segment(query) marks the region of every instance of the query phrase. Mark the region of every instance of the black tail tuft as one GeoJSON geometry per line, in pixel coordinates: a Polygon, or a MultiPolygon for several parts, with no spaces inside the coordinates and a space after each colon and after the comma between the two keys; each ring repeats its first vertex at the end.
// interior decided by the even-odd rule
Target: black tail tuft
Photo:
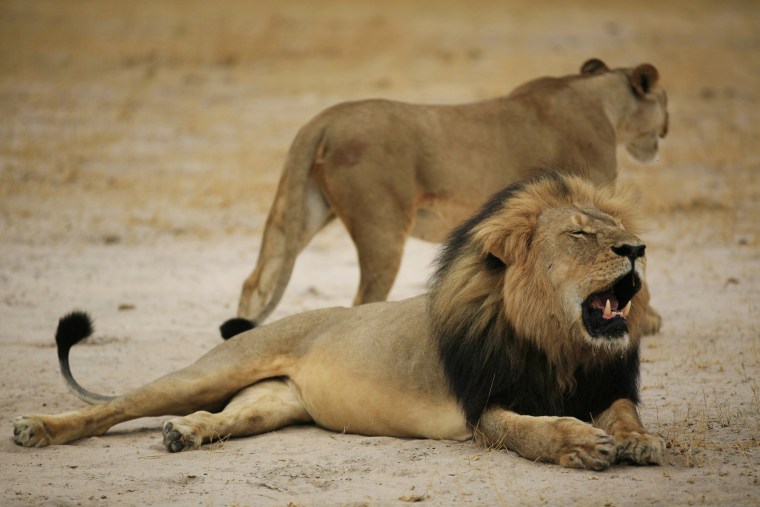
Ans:
{"type": "Polygon", "coordinates": [[[256,323],[244,318],[232,318],[223,323],[220,327],[221,336],[225,340],[229,339],[236,335],[252,329],[256,327],[256,323]]]}
{"type": "Polygon", "coordinates": [[[90,336],[93,332],[93,327],[91,318],[86,312],[78,311],[74,311],[60,318],[55,336],[58,354],[59,359],[63,357],[67,357],[70,349],[80,341],[90,336]]]}

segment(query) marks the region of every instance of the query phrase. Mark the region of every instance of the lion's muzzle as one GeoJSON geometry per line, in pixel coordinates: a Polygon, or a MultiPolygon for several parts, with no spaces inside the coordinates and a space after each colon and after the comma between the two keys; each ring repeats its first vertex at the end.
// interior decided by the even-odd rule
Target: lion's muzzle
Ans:
{"type": "Polygon", "coordinates": [[[624,336],[628,331],[627,319],[631,309],[631,302],[636,293],[641,289],[642,284],[638,274],[633,269],[606,289],[589,295],[582,305],[583,322],[589,335],[595,338],[615,339],[624,336]]]}

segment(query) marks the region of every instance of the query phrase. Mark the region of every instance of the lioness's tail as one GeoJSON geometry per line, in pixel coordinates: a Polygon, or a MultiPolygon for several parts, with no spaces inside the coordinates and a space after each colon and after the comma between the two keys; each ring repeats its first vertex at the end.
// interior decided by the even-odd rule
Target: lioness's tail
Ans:
{"type": "Polygon", "coordinates": [[[273,204],[268,215],[256,267],[244,282],[239,301],[237,318],[227,322],[220,329],[225,340],[243,329],[249,329],[262,322],[275,308],[283,295],[291,275],[297,256],[317,232],[323,228],[335,215],[317,183],[310,176],[313,166],[320,163],[324,154],[326,133],[319,116],[299,132],[291,145],[273,204]]]}
{"type": "Polygon", "coordinates": [[[92,320],[86,312],[74,311],[60,318],[55,336],[60,369],[69,389],[78,397],[89,404],[108,402],[116,397],[103,395],[91,392],[82,387],[73,377],[70,369],[68,357],[70,349],[80,341],[90,336],[93,332],[92,320]]]}

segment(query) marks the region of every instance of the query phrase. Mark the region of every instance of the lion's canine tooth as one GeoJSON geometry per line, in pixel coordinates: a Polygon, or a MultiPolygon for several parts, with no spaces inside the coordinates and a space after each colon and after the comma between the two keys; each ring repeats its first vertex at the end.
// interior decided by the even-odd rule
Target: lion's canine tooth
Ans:
{"type": "Polygon", "coordinates": [[[631,301],[629,301],[625,306],[622,311],[622,314],[623,318],[627,318],[630,312],[631,306],[631,301]]]}
{"type": "Polygon", "coordinates": [[[612,317],[611,304],[609,299],[607,299],[606,302],[603,315],[604,318],[610,318],[612,317]]]}

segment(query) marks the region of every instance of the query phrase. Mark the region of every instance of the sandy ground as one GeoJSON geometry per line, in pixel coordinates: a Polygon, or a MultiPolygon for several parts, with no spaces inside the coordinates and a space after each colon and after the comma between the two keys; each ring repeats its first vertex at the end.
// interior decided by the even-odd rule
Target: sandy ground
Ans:
{"type": "MultiPolygon", "coordinates": [[[[416,500],[430,505],[623,505],[760,504],[760,428],[760,148],[760,2],[563,2],[553,9],[530,1],[408,2],[102,2],[4,1],[0,4],[0,423],[6,435],[0,442],[0,505],[394,505],[416,500]],[[20,414],[73,410],[83,405],[67,391],[58,373],[52,334],[59,316],[75,307],[89,310],[96,318],[97,334],[72,353],[72,366],[84,386],[115,394],[189,363],[219,342],[216,326],[234,313],[240,283],[252,267],[285,152],[297,129],[318,111],[338,101],[376,96],[421,102],[465,102],[501,94],[538,75],[572,73],[592,55],[620,67],[647,61],[659,67],[670,96],[671,131],[655,164],[637,165],[621,151],[622,179],[639,187],[649,216],[649,277],[654,306],[665,316],[663,331],[643,343],[642,414],[645,424],[669,442],[668,466],[615,468],[598,474],[525,461],[513,453],[483,450],[470,443],[363,437],[300,426],[253,438],[232,440],[172,456],[160,444],[160,419],[144,419],[117,426],[106,435],[46,449],[22,449],[11,443],[11,419],[20,414]]],[[[359,277],[353,247],[337,224],[324,231],[303,254],[276,317],[325,306],[350,304],[359,277]]],[[[411,241],[392,298],[397,299],[423,292],[435,246],[411,241]]]]}

